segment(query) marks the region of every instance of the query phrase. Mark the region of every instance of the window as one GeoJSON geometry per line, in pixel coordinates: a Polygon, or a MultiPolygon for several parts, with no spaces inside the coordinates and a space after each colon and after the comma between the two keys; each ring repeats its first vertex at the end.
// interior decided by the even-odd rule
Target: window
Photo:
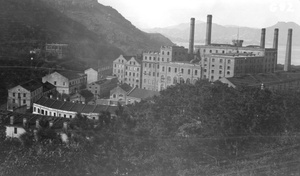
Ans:
{"type": "Polygon", "coordinates": [[[26,97],[26,93],[25,94],[24,92],[23,97],[26,97]]]}
{"type": "Polygon", "coordinates": [[[68,116],[71,118],[72,118],[72,115],[68,116]]]}
{"type": "Polygon", "coordinates": [[[230,75],[230,71],[227,71],[227,75],[230,75]]]}
{"type": "Polygon", "coordinates": [[[195,75],[199,74],[198,73],[197,69],[196,71],[195,69],[195,75]]]}
{"type": "Polygon", "coordinates": [[[15,99],[12,99],[12,102],[15,103],[15,99]]]}
{"type": "Polygon", "coordinates": [[[66,118],[66,114],[64,114],[64,118],[66,118]]]}
{"type": "Polygon", "coordinates": [[[23,104],[26,104],[26,100],[23,100],[23,104]]]}
{"type": "Polygon", "coordinates": [[[17,134],[17,128],[15,126],[14,130],[14,134],[17,134]]]}
{"type": "Polygon", "coordinates": [[[36,112],[36,107],[35,108],[34,106],[33,111],[36,112]]]}
{"type": "Polygon", "coordinates": [[[171,67],[169,67],[168,70],[168,72],[171,72],[171,67]]]}
{"type": "Polygon", "coordinates": [[[190,69],[188,69],[188,73],[190,76],[190,69]]]}
{"type": "Polygon", "coordinates": [[[155,72],[153,72],[153,76],[155,76],[155,72]]]}
{"type": "Polygon", "coordinates": [[[228,60],[228,64],[232,63],[231,62],[231,60],[228,60]]]}
{"type": "Polygon", "coordinates": [[[211,70],[212,75],[214,72],[214,70],[211,70]]]}
{"type": "Polygon", "coordinates": [[[170,55],[170,52],[167,52],[167,55],[170,55]]]}
{"type": "Polygon", "coordinates": [[[54,85],[56,85],[56,81],[54,81],[54,85]]]}
{"type": "Polygon", "coordinates": [[[177,72],[177,68],[176,67],[174,71],[175,71],[176,74],[177,72]]]}
{"type": "Polygon", "coordinates": [[[151,60],[151,55],[149,58],[150,62],[151,60]]]}
{"type": "Polygon", "coordinates": [[[15,93],[13,93],[13,97],[15,97],[15,93]]]}
{"type": "Polygon", "coordinates": [[[63,85],[65,85],[65,82],[63,82],[63,85]]]}
{"type": "Polygon", "coordinates": [[[184,69],[181,69],[181,73],[183,74],[184,73],[184,69]]]}
{"type": "Polygon", "coordinates": [[[228,71],[230,68],[230,66],[227,66],[228,71]]]}
{"type": "Polygon", "coordinates": [[[220,59],[219,62],[222,63],[223,63],[223,59],[220,59]]]}
{"type": "Polygon", "coordinates": [[[144,60],[147,60],[147,56],[143,57],[146,59],[144,60]]]}
{"type": "Polygon", "coordinates": [[[219,74],[222,74],[222,71],[219,71],[219,74]]]}
{"type": "Polygon", "coordinates": [[[215,60],[216,59],[212,58],[212,62],[215,62],[215,60]]]}
{"type": "Polygon", "coordinates": [[[113,98],[116,98],[116,94],[113,94],[113,98]]]}
{"type": "Polygon", "coordinates": [[[162,67],[162,71],[164,71],[164,67],[162,67]]]}

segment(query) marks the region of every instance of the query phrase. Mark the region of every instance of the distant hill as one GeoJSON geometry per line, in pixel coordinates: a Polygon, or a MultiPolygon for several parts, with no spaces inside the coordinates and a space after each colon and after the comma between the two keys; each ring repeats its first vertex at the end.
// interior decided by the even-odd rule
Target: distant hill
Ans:
{"type": "Polygon", "coordinates": [[[129,55],[140,53],[146,50],[158,50],[161,45],[173,45],[173,43],[168,39],[160,34],[145,33],[134,26],[131,22],[126,19],[116,10],[109,6],[105,6],[97,2],[97,0],[42,0],[52,6],[56,9],[70,18],[82,24],[95,33],[100,36],[103,36],[106,41],[115,46],[119,48],[124,52],[129,55]]]}
{"type": "Polygon", "coordinates": [[[26,57],[31,49],[44,47],[45,43],[68,43],[73,58],[79,58],[90,63],[96,63],[98,59],[104,62],[110,62],[120,54],[136,54],[144,50],[154,50],[159,49],[161,45],[169,45],[173,42],[159,34],[149,34],[141,31],[134,26],[113,8],[104,6],[100,4],[95,0],[53,0],[49,1],[45,0],[4,0],[0,2],[0,57],[26,57]]]}
{"type": "MultiPolygon", "coordinates": [[[[224,26],[213,23],[212,30],[212,43],[231,43],[231,40],[236,39],[238,36],[237,34],[239,33],[239,39],[243,39],[245,44],[259,44],[260,41],[261,29],[257,28],[242,27],[234,26],[224,26]]],[[[274,30],[275,28],[279,28],[279,44],[285,45],[287,41],[287,34],[288,28],[293,28],[293,45],[300,45],[300,40],[295,40],[300,38],[300,27],[298,24],[291,22],[285,23],[287,22],[279,22],[272,26],[266,28],[266,44],[272,44],[273,40],[274,30]]],[[[174,26],[164,28],[160,28],[144,29],[145,31],[150,32],[157,32],[162,34],[169,38],[174,42],[188,42],[189,38],[190,24],[189,22],[185,23],[174,26]]],[[[201,43],[205,43],[206,27],[206,22],[196,21],[195,24],[195,42],[201,43]]]]}

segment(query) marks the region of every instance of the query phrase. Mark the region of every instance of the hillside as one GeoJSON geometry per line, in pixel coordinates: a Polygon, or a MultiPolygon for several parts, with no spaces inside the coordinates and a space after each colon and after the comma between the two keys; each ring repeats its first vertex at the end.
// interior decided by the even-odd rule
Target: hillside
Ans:
{"type": "Polygon", "coordinates": [[[60,1],[28,0],[11,0],[7,1],[0,1],[0,39],[1,43],[0,48],[1,58],[12,57],[23,58],[28,56],[29,51],[34,48],[43,48],[46,43],[67,43],[71,52],[70,58],[78,58],[92,64],[97,63],[97,59],[101,61],[100,63],[109,63],[120,54],[138,54],[138,52],[145,50],[153,50],[157,49],[162,45],[172,44],[170,40],[158,34],[148,34],[141,31],[135,27],[113,8],[109,7],[103,6],[95,1],[91,1],[87,0],[74,2],[69,0],[60,1]]]}
{"type": "MultiPolygon", "coordinates": [[[[242,27],[234,26],[224,26],[213,23],[212,32],[212,43],[231,43],[231,40],[237,38],[237,34],[239,33],[239,38],[243,40],[247,44],[259,44],[260,40],[261,29],[257,28],[242,27]]],[[[144,29],[145,31],[150,32],[157,32],[162,34],[169,38],[174,42],[188,42],[189,38],[189,29],[190,25],[188,21],[187,23],[177,25],[164,28],[160,28],[144,29]]],[[[279,22],[271,27],[266,27],[266,44],[271,44],[273,41],[274,29],[279,27],[279,44],[285,45],[287,40],[287,34],[288,28],[293,28],[293,38],[300,38],[300,27],[298,24],[291,22],[285,23],[287,22],[279,22]]],[[[200,43],[205,43],[206,27],[206,22],[196,21],[195,24],[195,42],[200,43]]],[[[293,45],[300,45],[300,40],[293,40],[293,45]]]]}
{"type": "Polygon", "coordinates": [[[126,19],[116,10],[111,7],[102,5],[95,0],[51,0],[53,1],[42,0],[44,1],[70,18],[82,24],[95,33],[100,36],[104,36],[104,40],[117,47],[127,54],[136,54],[146,50],[158,50],[161,45],[172,45],[172,42],[168,39],[162,36],[162,35],[158,37],[158,34],[150,34],[143,32],[135,27],[131,22],[126,19]]]}

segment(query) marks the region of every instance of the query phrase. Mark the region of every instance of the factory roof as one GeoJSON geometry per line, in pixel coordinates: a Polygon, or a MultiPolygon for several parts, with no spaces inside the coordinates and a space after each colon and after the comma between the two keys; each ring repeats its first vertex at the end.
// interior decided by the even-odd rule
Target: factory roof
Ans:
{"type": "Polygon", "coordinates": [[[127,96],[137,98],[144,99],[149,98],[154,96],[158,96],[159,94],[159,92],[155,91],[148,90],[137,88],[136,88],[129,93],[128,94],[127,96]]]}
{"type": "Polygon", "coordinates": [[[66,101],[62,101],[49,98],[45,97],[41,97],[35,104],[36,104],[50,108],[57,109],[65,111],[68,111],[82,113],[98,113],[102,111],[103,110],[109,110],[110,113],[113,114],[115,113],[111,107],[110,109],[108,105],[92,105],[86,104],[74,103],[66,101]]]}

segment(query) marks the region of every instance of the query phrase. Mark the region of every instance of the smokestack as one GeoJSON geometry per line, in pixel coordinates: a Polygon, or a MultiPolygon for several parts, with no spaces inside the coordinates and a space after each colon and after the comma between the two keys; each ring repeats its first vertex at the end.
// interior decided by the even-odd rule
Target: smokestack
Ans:
{"type": "Polygon", "coordinates": [[[273,43],[273,47],[274,49],[278,49],[278,40],[279,30],[280,29],[276,28],[274,30],[274,36],[273,43]]]}
{"type": "Polygon", "coordinates": [[[261,48],[265,48],[265,38],[266,30],[267,29],[263,28],[261,30],[261,37],[260,46],[261,48]]]}
{"type": "Polygon", "coordinates": [[[290,71],[291,69],[291,60],[292,44],[292,29],[289,29],[288,32],[287,44],[286,49],[285,63],[284,67],[284,71],[290,71]]]}
{"type": "Polygon", "coordinates": [[[195,23],[195,18],[191,18],[190,25],[190,36],[189,45],[189,49],[188,53],[191,55],[193,54],[194,46],[194,37],[195,23]]]}
{"type": "Polygon", "coordinates": [[[277,70],[277,66],[278,54],[278,42],[279,30],[280,29],[276,28],[274,30],[273,48],[276,49],[275,58],[274,65],[275,63],[274,70],[274,71],[277,70]]]}
{"type": "Polygon", "coordinates": [[[207,15],[207,25],[206,34],[206,38],[205,45],[210,45],[211,43],[211,39],[212,25],[212,15],[207,15]]]}

